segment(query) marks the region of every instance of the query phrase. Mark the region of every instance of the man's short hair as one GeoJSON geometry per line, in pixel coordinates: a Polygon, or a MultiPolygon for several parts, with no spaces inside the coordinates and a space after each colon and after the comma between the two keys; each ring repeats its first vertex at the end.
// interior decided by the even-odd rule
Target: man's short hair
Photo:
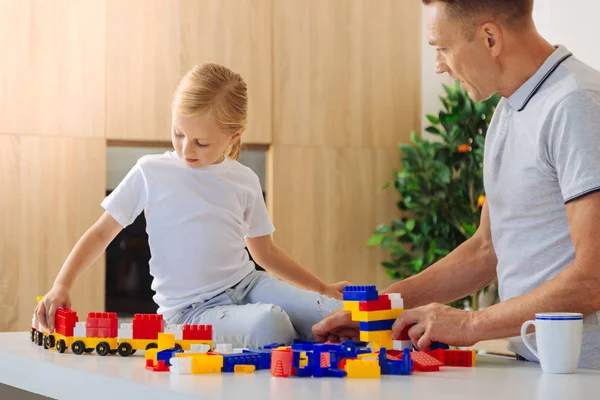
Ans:
{"type": "Polygon", "coordinates": [[[479,18],[483,16],[492,18],[495,22],[513,27],[526,27],[532,19],[534,0],[422,0],[423,5],[427,5],[435,3],[442,3],[446,5],[451,17],[454,17],[470,23],[477,23],[479,18]]]}

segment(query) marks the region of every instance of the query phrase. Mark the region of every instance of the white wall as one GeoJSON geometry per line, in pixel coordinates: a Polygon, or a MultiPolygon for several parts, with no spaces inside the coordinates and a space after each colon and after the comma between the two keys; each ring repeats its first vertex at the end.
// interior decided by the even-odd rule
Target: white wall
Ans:
{"type": "MultiPolygon", "coordinates": [[[[571,50],[578,59],[600,70],[600,35],[598,31],[600,11],[600,0],[534,0],[534,21],[540,33],[549,41],[554,44],[562,44],[571,50]]],[[[439,76],[434,73],[435,57],[435,51],[427,42],[423,17],[422,32],[422,64],[421,68],[422,92],[422,122],[423,130],[428,124],[424,114],[437,114],[441,106],[438,96],[443,94],[442,83],[453,84],[447,75],[439,76]]],[[[433,137],[424,131],[424,137],[433,137]]]]}
{"type": "Polygon", "coordinates": [[[534,20],[539,32],[550,42],[554,44],[563,44],[579,59],[595,68],[600,70],[600,45],[599,41],[600,35],[599,30],[600,0],[535,0],[534,7],[534,20]]]}

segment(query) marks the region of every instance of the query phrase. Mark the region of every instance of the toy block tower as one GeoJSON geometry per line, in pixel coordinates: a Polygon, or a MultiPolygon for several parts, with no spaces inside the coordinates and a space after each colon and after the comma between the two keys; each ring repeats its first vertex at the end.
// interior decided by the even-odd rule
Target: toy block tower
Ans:
{"type": "Polygon", "coordinates": [[[379,295],[375,286],[346,286],[343,293],[344,309],[352,312],[352,320],[360,322],[360,340],[373,343],[378,348],[392,349],[393,345],[392,334],[392,326],[397,317],[403,312],[403,301],[400,294],[379,295]]]}

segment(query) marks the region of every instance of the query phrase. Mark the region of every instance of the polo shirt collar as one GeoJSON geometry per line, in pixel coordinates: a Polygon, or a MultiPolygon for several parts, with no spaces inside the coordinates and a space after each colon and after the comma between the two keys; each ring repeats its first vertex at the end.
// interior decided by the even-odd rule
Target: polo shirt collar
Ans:
{"type": "Polygon", "coordinates": [[[551,75],[558,67],[561,63],[572,55],[565,46],[559,45],[556,49],[546,60],[533,76],[528,79],[520,88],[507,99],[511,107],[518,111],[522,111],[541,86],[551,75]]]}

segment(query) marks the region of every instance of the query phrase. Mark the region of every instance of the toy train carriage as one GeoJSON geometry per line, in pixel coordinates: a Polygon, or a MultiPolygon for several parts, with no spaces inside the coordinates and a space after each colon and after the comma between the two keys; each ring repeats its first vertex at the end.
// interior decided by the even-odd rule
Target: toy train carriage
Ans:
{"type": "Polygon", "coordinates": [[[39,321],[34,312],[32,319],[31,329],[30,333],[30,337],[31,341],[35,343],[39,346],[43,345],[45,338],[49,333],[47,329],[43,327],[39,321]]]}

